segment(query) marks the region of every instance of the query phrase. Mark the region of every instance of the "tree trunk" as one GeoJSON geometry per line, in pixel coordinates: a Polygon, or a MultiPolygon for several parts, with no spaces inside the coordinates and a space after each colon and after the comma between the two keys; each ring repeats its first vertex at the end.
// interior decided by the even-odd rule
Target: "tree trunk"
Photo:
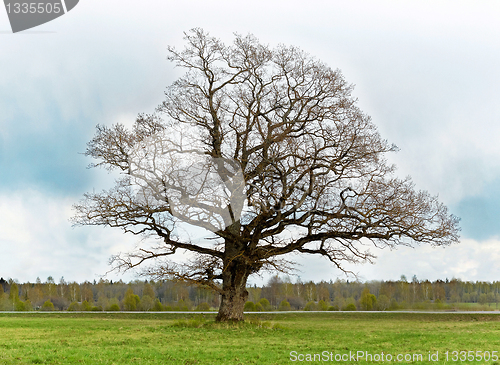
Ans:
{"type": "Polygon", "coordinates": [[[235,322],[244,320],[243,314],[243,310],[249,294],[246,288],[247,279],[251,272],[249,267],[237,259],[229,261],[223,273],[223,291],[218,314],[215,320],[219,322],[228,321],[233,321],[235,322]]]}

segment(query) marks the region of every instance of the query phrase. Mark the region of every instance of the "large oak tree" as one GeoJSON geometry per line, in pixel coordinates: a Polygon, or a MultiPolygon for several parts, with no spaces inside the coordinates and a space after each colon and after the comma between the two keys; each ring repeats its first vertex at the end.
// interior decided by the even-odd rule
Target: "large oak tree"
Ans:
{"type": "Polygon", "coordinates": [[[394,167],[386,161],[386,155],[397,148],[381,138],[369,117],[360,111],[342,74],[294,47],[282,46],[270,48],[251,36],[237,36],[229,47],[198,28],[185,34],[186,46],[182,51],[169,47],[169,59],[187,72],[167,89],[164,101],[152,115],[140,115],[130,130],[121,125],[98,126],[96,135],[88,144],[86,154],[98,160],[94,165],[120,171],[122,176],[111,190],[88,194],[76,206],[75,223],[79,225],[100,225],[120,228],[129,233],[157,239],[151,246],[145,240],[135,251],[114,256],[113,263],[117,269],[145,268],[143,273],[158,278],[174,278],[208,286],[220,293],[222,299],[217,320],[242,320],[244,304],[248,296],[246,285],[248,277],[264,269],[289,270],[291,253],[323,256],[342,270],[342,263],[371,261],[374,257],[366,248],[368,244],[382,247],[423,243],[442,246],[458,241],[458,221],[437,198],[416,189],[410,179],[399,179],[394,174],[394,167]],[[186,227],[191,227],[208,232],[204,239],[186,234],[186,227]],[[169,260],[169,256],[179,252],[189,252],[180,260],[169,260]]]}

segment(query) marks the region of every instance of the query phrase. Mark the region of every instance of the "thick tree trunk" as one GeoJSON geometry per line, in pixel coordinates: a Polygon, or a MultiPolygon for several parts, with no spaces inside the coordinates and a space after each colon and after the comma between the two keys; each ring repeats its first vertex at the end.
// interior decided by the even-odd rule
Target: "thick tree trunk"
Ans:
{"type": "Polygon", "coordinates": [[[216,321],[233,321],[235,322],[244,320],[243,314],[243,310],[249,294],[246,288],[247,279],[251,272],[249,267],[239,260],[233,260],[228,264],[223,273],[223,290],[219,312],[216,318],[216,321]]]}

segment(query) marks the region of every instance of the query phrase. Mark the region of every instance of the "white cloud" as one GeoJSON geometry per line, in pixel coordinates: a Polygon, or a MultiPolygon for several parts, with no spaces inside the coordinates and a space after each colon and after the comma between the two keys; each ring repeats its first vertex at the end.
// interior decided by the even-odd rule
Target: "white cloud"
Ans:
{"type": "MultiPolygon", "coordinates": [[[[71,197],[53,197],[34,190],[26,190],[0,196],[0,245],[2,249],[0,257],[1,275],[24,281],[34,281],[38,276],[43,280],[50,275],[57,279],[62,276],[69,280],[83,281],[97,279],[109,269],[108,260],[111,255],[132,250],[139,241],[137,237],[125,235],[120,230],[94,227],[82,227],[72,228],[68,220],[72,213],[71,205],[79,198],[71,197]]],[[[385,250],[370,249],[377,257],[375,264],[351,265],[346,264],[346,268],[358,274],[361,280],[397,280],[403,274],[410,279],[414,274],[421,280],[452,279],[492,281],[500,277],[500,238],[493,238],[482,241],[464,239],[458,244],[444,248],[434,248],[427,246],[418,246],[414,248],[402,247],[395,250],[385,250]]],[[[338,277],[345,278],[344,274],[323,258],[310,255],[292,257],[299,263],[297,274],[304,281],[334,280],[338,277]]],[[[266,273],[261,277],[255,276],[250,279],[251,283],[261,284],[267,282],[270,274],[266,273]]],[[[124,276],[112,274],[107,278],[129,280],[135,276],[131,273],[124,276]]]]}
{"type": "MultiPolygon", "coordinates": [[[[182,32],[194,27],[201,27],[229,42],[233,32],[252,32],[264,42],[273,45],[280,43],[297,45],[345,74],[347,81],[357,84],[354,94],[359,97],[361,109],[371,115],[386,139],[399,145],[402,151],[393,157],[402,175],[411,174],[419,188],[438,194],[448,204],[456,204],[468,196],[482,195],[500,175],[499,114],[500,41],[499,2],[426,0],[418,1],[391,0],[313,1],[307,4],[297,1],[255,1],[251,3],[216,1],[163,2],[148,0],[137,2],[85,0],[68,14],[37,29],[56,33],[11,35],[3,31],[9,29],[7,15],[0,10],[0,154],[6,146],[33,145],[25,132],[40,139],[40,132],[61,131],[61,122],[73,127],[78,119],[77,133],[92,135],[96,124],[131,123],[138,112],[151,112],[162,99],[163,89],[181,72],[166,60],[166,45],[183,46],[182,32]]],[[[60,197],[62,193],[37,190],[16,190],[13,185],[10,190],[0,191],[0,259],[1,275],[15,277],[22,281],[50,275],[79,280],[91,279],[107,270],[107,260],[110,254],[132,247],[135,241],[117,230],[85,227],[72,229],[68,221],[71,206],[79,197],[60,197]]],[[[495,280],[498,276],[499,239],[484,241],[465,239],[458,245],[444,249],[420,248],[379,251],[377,264],[353,267],[365,278],[397,279],[402,274],[432,279],[456,276],[466,280],[495,280]]],[[[318,280],[339,275],[325,260],[309,257],[302,261],[302,280],[318,280]]],[[[17,155],[19,166],[35,166],[37,157],[45,155],[43,150],[17,155]]],[[[109,177],[96,174],[90,187],[98,191],[109,187],[109,177]]],[[[60,155],[75,155],[86,147],[60,144],[60,155]]],[[[16,173],[2,169],[3,178],[16,173]]],[[[25,181],[26,185],[37,186],[38,181],[25,181]]],[[[47,151],[55,145],[47,143],[47,151]]]]}
{"type": "MultiPolygon", "coordinates": [[[[54,197],[35,190],[25,190],[0,195],[0,245],[1,249],[0,262],[1,276],[16,278],[22,282],[29,281],[33,282],[38,276],[43,280],[50,275],[57,279],[63,276],[68,280],[80,281],[97,279],[109,270],[107,263],[110,256],[120,251],[131,250],[136,242],[136,238],[123,235],[120,231],[100,228],[87,227],[83,228],[72,228],[69,219],[72,214],[72,205],[77,199],[73,197],[54,197]]],[[[122,276],[110,275],[111,280],[122,276]]]]}
{"type": "Polygon", "coordinates": [[[468,280],[494,281],[500,277],[500,268],[497,263],[500,257],[500,238],[494,238],[481,241],[469,239],[462,239],[460,243],[451,246],[443,247],[417,246],[415,248],[401,247],[396,250],[385,250],[374,252],[378,257],[374,265],[366,265],[358,268],[360,275],[366,280],[376,279],[380,280],[397,279],[402,275],[411,278],[414,274],[421,280],[429,279],[430,280],[458,278],[468,280]]]}
{"type": "MultiPolygon", "coordinates": [[[[456,278],[465,281],[496,281],[500,276],[500,268],[498,264],[500,257],[500,238],[495,238],[483,241],[479,241],[467,239],[463,240],[458,244],[446,247],[417,246],[413,248],[403,246],[393,250],[386,249],[382,250],[372,249],[371,252],[377,256],[374,264],[344,265],[345,268],[356,274],[358,279],[362,281],[377,280],[398,280],[404,274],[410,281],[414,274],[420,280],[442,280],[456,278]]],[[[343,274],[324,258],[309,255],[293,257],[300,264],[292,279],[292,283],[299,277],[304,283],[311,280],[317,282],[323,280],[328,281],[336,278],[354,280],[355,276],[343,274]]],[[[252,276],[249,281],[258,285],[265,284],[272,275],[267,273],[261,276],[252,276]]]]}

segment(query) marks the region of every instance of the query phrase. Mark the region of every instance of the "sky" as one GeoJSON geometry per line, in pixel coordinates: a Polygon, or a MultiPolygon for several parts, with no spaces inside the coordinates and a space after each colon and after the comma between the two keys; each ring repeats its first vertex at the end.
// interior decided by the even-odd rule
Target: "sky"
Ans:
{"type": "MultiPolygon", "coordinates": [[[[389,160],[397,165],[399,177],[411,176],[417,188],[438,196],[461,221],[461,243],[445,248],[418,247],[393,250],[371,250],[377,257],[375,264],[348,266],[362,280],[397,280],[402,275],[424,279],[500,280],[500,88],[500,3],[496,1],[425,0],[413,1],[396,0],[266,1],[171,1],[81,0],[72,11],[50,22],[13,35],[5,9],[0,8],[0,276],[22,282],[64,277],[66,281],[97,280],[109,270],[110,255],[131,250],[140,241],[112,228],[71,226],[72,206],[80,200],[85,192],[110,188],[114,180],[104,170],[86,168],[92,161],[83,154],[97,124],[132,124],[138,113],[150,113],[163,99],[164,89],[182,74],[167,59],[167,45],[183,47],[183,32],[199,26],[227,43],[231,42],[234,33],[255,35],[262,42],[273,46],[281,43],[297,46],[335,69],[340,69],[348,82],[354,84],[359,107],[370,116],[384,138],[398,146],[400,151],[389,156],[389,160]]],[[[305,281],[345,279],[344,275],[322,258],[294,257],[299,264],[295,277],[305,281]]],[[[134,274],[110,273],[107,279],[129,281],[134,274]]],[[[263,284],[270,273],[249,279],[252,283],[263,284]]]]}

